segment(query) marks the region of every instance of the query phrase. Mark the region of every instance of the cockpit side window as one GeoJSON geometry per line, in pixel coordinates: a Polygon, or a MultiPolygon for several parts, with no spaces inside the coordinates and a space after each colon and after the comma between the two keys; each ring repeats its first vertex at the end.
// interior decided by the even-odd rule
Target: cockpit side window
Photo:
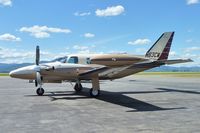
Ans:
{"type": "Polygon", "coordinates": [[[67,56],[63,56],[65,57],[60,57],[53,60],[52,62],[53,62],[57,61],[62,63],[66,63],[67,59],[67,56]]]}
{"type": "Polygon", "coordinates": [[[77,56],[73,56],[68,59],[68,63],[71,63],[78,64],[78,57],[77,56]]]}
{"type": "Polygon", "coordinates": [[[62,58],[60,61],[60,62],[65,63],[66,63],[66,58],[62,58]]]}
{"type": "Polygon", "coordinates": [[[91,62],[90,58],[87,58],[86,61],[87,64],[91,64],[91,62]]]}

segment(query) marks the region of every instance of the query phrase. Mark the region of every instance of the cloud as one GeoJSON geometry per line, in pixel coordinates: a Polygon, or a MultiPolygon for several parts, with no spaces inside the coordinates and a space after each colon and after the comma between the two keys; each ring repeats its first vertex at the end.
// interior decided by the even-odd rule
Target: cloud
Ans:
{"type": "Polygon", "coordinates": [[[78,54],[90,54],[92,52],[88,49],[84,50],[82,50],[78,51],[78,54]]]}
{"type": "Polygon", "coordinates": [[[112,54],[127,54],[127,52],[126,51],[122,51],[118,50],[120,51],[116,50],[112,50],[107,53],[112,54]]]}
{"type": "MultiPolygon", "coordinates": [[[[17,64],[22,63],[34,63],[35,59],[35,52],[34,50],[30,51],[19,49],[21,50],[0,47],[0,62],[3,63],[19,63],[17,64]]],[[[63,53],[53,53],[45,51],[41,51],[40,53],[41,57],[41,60],[52,60],[56,58],[56,57],[60,57],[65,56],[70,53],[67,52],[63,53]]]]}
{"type": "Polygon", "coordinates": [[[142,45],[147,44],[151,42],[149,39],[138,39],[134,41],[129,41],[128,44],[133,45],[142,45]]]}
{"type": "Polygon", "coordinates": [[[34,25],[36,26],[28,27],[24,27],[20,28],[20,30],[18,31],[22,32],[26,32],[30,33],[30,35],[35,37],[36,38],[45,38],[50,37],[50,33],[69,33],[72,31],[68,29],[55,28],[53,27],[42,26],[34,25]]]}
{"type": "Polygon", "coordinates": [[[193,42],[193,39],[187,39],[186,42],[189,43],[193,42]]]}
{"type": "Polygon", "coordinates": [[[195,47],[190,47],[185,49],[185,52],[189,53],[190,52],[196,51],[200,51],[200,47],[197,47],[193,46],[195,47]]]}
{"type": "Polygon", "coordinates": [[[95,34],[90,33],[86,33],[85,32],[84,37],[88,38],[92,38],[95,37],[95,34]]]}
{"type": "Polygon", "coordinates": [[[185,54],[181,57],[186,58],[187,58],[200,59],[200,55],[196,54],[186,53],[188,54],[185,54]]]}
{"type": "Polygon", "coordinates": [[[92,14],[89,12],[85,12],[79,13],[81,12],[75,12],[74,14],[75,16],[79,16],[83,17],[84,16],[88,16],[92,14]]]}
{"type": "Polygon", "coordinates": [[[33,59],[35,55],[35,53],[34,52],[18,51],[15,49],[1,48],[0,51],[0,62],[3,63],[21,63],[25,60],[33,58],[31,59],[33,60],[35,59],[33,59]]]}
{"type": "Polygon", "coordinates": [[[95,15],[101,17],[112,16],[116,16],[122,14],[125,10],[123,6],[119,5],[117,6],[108,7],[105,9],[97,9],[95,13],[97,14],[95,15]]]}
{"type": "Polygon", "coordinates": [[[15,36],[8,33],[4,33],[6,34],[0,35],[0,40],[7,41],[21,41],[21,38],[15,36]]]}
{"type": "Polygon", "coordinates": [[[187,5],[198,4],[199,2],[199,0],[186,0],[187,4],[187,5]]]}
{"type": "Polygon", "coordinates": [[[0,4],[4,6],[12,6],[12,1],[10,0],[0,0],[0,4]]]}
{"type": "Polygon", "coordinates": [[[88,53],[86,54],[92,53],[96,53],[96,52],[92,50],[94,50],[96,46],[94,45],[87,46],[81,45],[74,45],[73,47],[74,51],[75,49],[77,53],[80,54],[84,54],[88,53]]]}
{"type": "Polygon", "coordinates": [[[175,56],[177,55],[175,51],[171,51],[170,50],[169,55],[174,57],[175,56]]]}
{"type": "Polygon", "coordinates": [[[87,54],[91,53],[90,48],[87,46],[74,45],[73,48],[73,49],[77,50],[79,54],[87,54]]]}
{"type": "Polygon", "coordinates": [[[90,48],[87,46],[74,45],[73,48],[73,49],[78,50],[86,50],[90,48]]]}
{"type": "Polygon", "coordinates": [[[147,49],[145,48],[136,48],[135,50],[134,48],[134,53],[137,54],[144,55],[147,51],[147,49]]]}

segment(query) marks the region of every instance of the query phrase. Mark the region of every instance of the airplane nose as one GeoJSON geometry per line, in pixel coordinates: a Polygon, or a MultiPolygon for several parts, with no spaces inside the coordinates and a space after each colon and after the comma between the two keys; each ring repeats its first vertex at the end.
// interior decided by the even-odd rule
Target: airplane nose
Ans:
{"type": "Polygon", "coordinates": [[[15,75],[13,71],[12,70],[9,74],[10,77],[13,77],[15,75]]]}
{"type": "Polygon", "coordinates": [[[19,68],[15,70],[14,70],[9,73],[10,77],[14,78],[27,79],[35,79],[35,72],[34,68],[33,70],[34,66],[28,66],[26,67],[19,68]]]}
{"type": "Polygon", "coordinates": [[[16,77],[17,73],[16,71],[11,71],[9,74],[10,77],[16,77]]]}

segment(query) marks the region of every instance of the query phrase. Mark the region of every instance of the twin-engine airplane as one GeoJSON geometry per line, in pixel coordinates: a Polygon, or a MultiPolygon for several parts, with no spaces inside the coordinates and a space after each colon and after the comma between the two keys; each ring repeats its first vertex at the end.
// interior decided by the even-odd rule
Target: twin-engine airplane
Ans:
{"type": "Polygon", "coordinates": [[[90,94],[93,98],[99,96],[100,92],[100,87],[99,80],[112,80],[120,78],[127,76],[146,70],[164,65],[188,62],[193,61],[190,59],[184,59],[168,60],[168,57],[173,38],[175,32],[164,32],[161,36],[147,52],[144,56],[139,56],[124,54],[101,54],[79,55],[71,55],[59,58],[50,63],[39,64],[40,57],[40,53],[39,46],[36,47],[36,58],[35,65],[24,67],[14,70],[9,73],[10,76],[16,78],[32,80],[35,80],[35,87],[40,86],[35,92],[40,96],[44,94],[44,90],[42,87],[42,83],[60,83],[63,81],[76,82],[74,89],[77,92],[81,91],[83,87],[82,88],[81,82],[86,81],[92,81],[92,87],[90,90],[90,94]]]}

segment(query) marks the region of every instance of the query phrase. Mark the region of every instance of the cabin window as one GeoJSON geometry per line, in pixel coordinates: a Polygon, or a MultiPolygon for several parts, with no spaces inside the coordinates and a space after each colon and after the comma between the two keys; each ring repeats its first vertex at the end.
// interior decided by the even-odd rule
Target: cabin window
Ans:
{"type": "Polygon", "coordinates": [[[78,57],[74,56],[73,56],[69,58],[68,63],[72,63],[77,64],[78,62],[78,57]]]}
{"type": "Polygon", "coordinates": [[[90,58],[87,58],[86,61],[87,64],[91,64],[91,62],[90,58]]]}

